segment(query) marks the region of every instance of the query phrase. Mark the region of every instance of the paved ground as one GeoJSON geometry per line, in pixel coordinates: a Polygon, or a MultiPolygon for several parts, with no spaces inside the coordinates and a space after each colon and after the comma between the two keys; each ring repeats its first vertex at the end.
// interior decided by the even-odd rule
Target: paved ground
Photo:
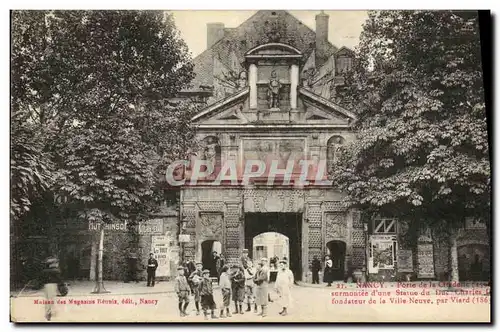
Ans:
{"type": "MultiPolygon", "coordinates": [[[[197,317],[192,301],[188,307],[189,317],[179,318],[176,296],[173,292],[173,284],[169,282],[158,283],[153,289],[142,284],[128,284],[117,282],[106,282],[105,286],[111,292],[107,294],[89,294],[93,289],[93,284],[88,282],[72,283],[68,296],[57,298],[67,303],[57,305],[57,314],[54,318],[53,322],[220,322],[386,322],[408,322],[431,321],[465,322],[467,321],[486,322],[490,321],[490,311],[489,296],[485,296],[485,289],[481,287],[481,295],[466,295],[458,293],[436,296],[435,290],[431,290],[429,295],[421,295],[423,288],[399,288],[400,291],[418,291],[416,297],[410,294],[396,295],[396,283],[385,283],[383,288],[359,288],[355,285],[339,283],[329,287],[313,285],[294,286],[292,290],[293,298],[293,305],[289,310],[290,315],[283,317],[277,314],[282,309],[276,301],[270,304],[268,317],[262,318],[251,312],[246,312],[242,315],[238,314],[230,318],[204,320],[203,315],[197,317]],[[428,299],[429,304],[409,303],[411,297],[415,303],[428,299]],[[453,298],[467,301],[471,303],[453,303],[453,298]],[[348,296],[333,292],[359,292],[348,296]],[[364,304],[353,304],[355,300],[365,300],[364,304]],[[378,303],[369,303],[370,297],[378,303]],[[381,304],[381,298],[385,300],[386,304],[381,304]],[[108,303],[115,300],[115,304],[108,303]]],[[[11,297],[11,311],[12,319],[19,322],[28,321],[44,321],[44,305],[34,303],[44,297],[39,292],[22,294],[18,297],[11,297]]],[[[220,291],[216,288],[215,293],[216,302],[220,302],[220,291]]]]}

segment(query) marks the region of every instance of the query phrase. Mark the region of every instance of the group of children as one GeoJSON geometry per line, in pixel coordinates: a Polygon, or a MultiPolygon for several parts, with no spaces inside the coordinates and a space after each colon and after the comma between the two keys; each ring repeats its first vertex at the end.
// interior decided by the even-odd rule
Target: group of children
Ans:
{"type": "MultiPolygon", "coordinates": [[[[247,307],[246,311],[251,311],[251,305],[254,304],[254,312],[257,313],[257,305],[255,301],[255,286],[254,279],[256,271],[249,259],[245,265],[234,265],[230,268],[226,265],[221,268],[220,273],[219,286],[221,290],[220,313],[220,318],[231,317],[230,306],[231,299],[233,300],[235,307],[233,314],[243,314],[243,304],[246,298],[247,307]]],[[[196,309],[196,315],[200,315],[200,304],[206,320],[209,318],[209,309],[211,314],[211,318],[219,318],[214,314],[217,307],[214,297],[212,281],[209,269],[203,269],[202,263],[196,263],[196,270],[188,276],[185,275],[185,267],[178,267],[178,275],[175,280],[175,292],[177,293],[179,301],[178,305],[181,317],[188,316],[186,310],[189,304],[189,295],[193,293],[196,309]]]]}

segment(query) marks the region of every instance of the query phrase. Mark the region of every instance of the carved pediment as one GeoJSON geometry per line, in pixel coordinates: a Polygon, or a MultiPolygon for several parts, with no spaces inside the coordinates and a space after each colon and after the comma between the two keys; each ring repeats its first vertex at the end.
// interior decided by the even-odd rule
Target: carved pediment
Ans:
{"type": "Polygon", "coordinates": [[[308,102],[304,102],[305,108],[305,113],[304,118],[307,123],[324,123],[345,124],[349,124],[350,118],[334,110],[324,110],[313,104],[308,102]]]}
{"type": "Polygon", "coordinates": [[[242,112],[245,106],[246,99],[249,91],[248,86],[233,95],[210,106],[192,118],[192,122],[200,124],[239,124],[248,122],[242,112]]]}

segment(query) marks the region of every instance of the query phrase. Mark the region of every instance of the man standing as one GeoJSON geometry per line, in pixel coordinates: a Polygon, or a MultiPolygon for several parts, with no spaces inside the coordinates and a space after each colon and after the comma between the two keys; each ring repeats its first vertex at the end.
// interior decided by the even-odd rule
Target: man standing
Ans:
{"type": "Polygon", "coordinates": [[[241,265],[242,265],[244,269],[246,269],[248,265],[248,260],[250,260],[249,256],[248,258],[248,253],[249,253],[248,249],[243,249],[243,252],[241,258],[240,256],[241,265]]]}
{"type": "Polygon", "coordinates": [[[323,280],[324,278],[323,282],[328,283],[326,287],[330,287],[333,281],[333,261],[329,258],[331,257],[327,255],[325,258],[325,266],[323,280]]]}
{"type": "Polygon", "coordinates": [[[321,263],[316,254],[315,256],[314,254],[311,266],[312,274],[312,283],[315,284],[319,284],[319,272],[321,269],[321,263]]]}
{"type": "Polygon", "coordinates": [[[202,263],[198,262],[196,264],[196,271],[192,272],[188,279],[192,284],[192,288],[194,297],[195,305],[197,311],[196,315],[200,315],[200,308],[201,294],[200,296],[201,288],[201,284],[203,280],[202,265],[202,263]]]}
{"type": "Polygon", "coordinates": [[[55,307],[58,285],[61,282],[59,262],[58,258],[50,256],[44,260],[44,267],[42,271],[43,275],[44,289],[44,293],[46,301],[45,308],[45,317],[49,322],[56,313],[55,307]]]}
{"type": "Polygon", "coordinates": [[[293,273],[288,269],[287,262],[286,260],[281,260],[279,263],[279,269],[276,280],[275,289],[279,297],[278,303],[282,306],[282,310],[279,314],[283,316],[287,315],[287,310],[291,305],[292,301],[291,294],[291,286],[293,285],[294,281],[293,273]]]}
{"type": "Polygon", "coordinates": [[[154,257],[154,253],[150,253],[150,256],[148,260],[147,271],[147,286],[150,287],[154,287],[155,283],[155,275],[158,264],[157,260],[154,257]]]}
{"type": "Polygon", "coordinates": [[[189,279],[189,278],[191,275],[196,269],[195,263],[193,261],[191,257],[188,257],[185,266],[185,275],[188,279],[188,283],[192,293],[193,291],[192,283],[189,279]]]}
{"type": "Polygon", "coordinates": [[[217,252],[213,250],[212,254],[212,258],[210,266],[210,277],[215,277],[219,280],[218,268],[217,268],[219,263],[218,262],[220,258],[219,257],[217,252]]]}
{"type": "Polygon", "coordinates": [[[217,261],[217,270],[218,276],[220,276],[222,268],[225,264],[224,254],[223,256],[222,252],[219,256],[219,259],[217,261]]]}
{"type": "Polygon", "coordinates": [[[267,314],[266,310],[268,303],[268,270],[267,265],[268,261],[267,258],[262,258],[254,278],[254,282],[256,286],[255,288],[256,304],[261,306],[262,310],[260,314],[264,318],[267,314]]]}

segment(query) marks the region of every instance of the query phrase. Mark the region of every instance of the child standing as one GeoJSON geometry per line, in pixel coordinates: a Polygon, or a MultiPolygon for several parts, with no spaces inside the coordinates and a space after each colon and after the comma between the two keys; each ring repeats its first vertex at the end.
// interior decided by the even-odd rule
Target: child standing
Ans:
{"type": "Polygon", "coordinates": [[[177,270],[178,270],[178,275],[175,280],[175,284],[174,288],[179,300],[178,304],[181,317],[187,316],[186,310],[189,303],[190,286],[189,285],[187,279],[184,274],[184,267],[180,266],[177,270]]]}
{"type": "Polygon", "coordinates": [[[251,305],[254,304],[254,312],[257,313],[257,305],[255,302],[255,285],[253,279],[256,272],[256,270],[253,266],[252,260],[248,260],[247,262],[247,266],[244,271],[245,275],[245,295],[247,302],[247,307],[246,311],[251,311],[251,305]]]}
{"type": "Polygon", "coordinates": [[[220,318],[224,318],[225,317],[224,312],[224,308],[226,309],[227,317],[231,317],[231,315],[229,307],[231,299],[231,283],[229,275],[227,272],[228,271],[228,267],[229,266],[225,265],[221,268],[220,272],[221,272],[220,276],[219,285],[221,289],[222,295],[222,303],[220,313],[220,318]]]}
{"type": "Polygon", "coordinates": [[[205,319],[208,319],[208,314],[207,310],[210,309],[211,311],[211,319],[216,319],[217,318],[214,313],[216,307],[213,296],[213,292],[212,281],[210,277],[210,271],[206,268],[203,272],[203,279],[202,279],[200,292],[202,309],[204,313],[205,319]]]}
{"type": "Polygon", "coordinates": [[[202,277],[202,263],[197,262],[199,263],[196,263],[196,270],[192,272],[188,279],[189,283],[190,281],[194,297],[195,304],[196,310],[196,315],[200,315],[200,311],[199,304],[201,300],[200,294],[201,282],[203,278],[202,277]]]}
{"type": "Polygon", "coordinates": [[[245,277],[243,267],[239,265],[233,265],[233,271],[231,279],[232,279],[232,294],[233,300],[235,304],[235,314],[239,313],[243,315],[242,306],[243,301],[244,303],[245,289],[245,277]]]}

